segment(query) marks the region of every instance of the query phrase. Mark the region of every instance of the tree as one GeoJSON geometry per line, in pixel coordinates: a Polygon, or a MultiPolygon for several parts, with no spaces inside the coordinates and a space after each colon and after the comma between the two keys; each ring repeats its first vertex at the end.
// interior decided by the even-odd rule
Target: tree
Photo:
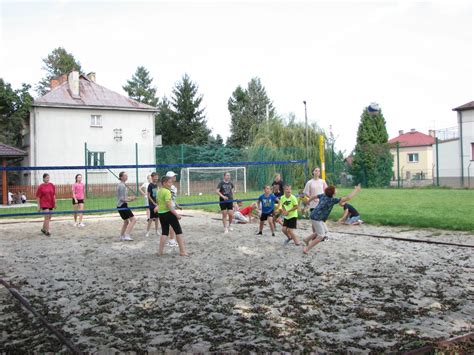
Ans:
{"type": "Polygon", "coordinates": [[[10,84],[5,82],[0,78],[0,142],[20,148],[22,148],[23,134],[23,130],[28,122],[29,116],[29,110],[33,101],[33,99],[29,93],[30,86],[23,83],[21,89],[13,90],[10,84]]]}
{"type": "Polygon", "coordinates": [[[356,183],[360,183],[366,187],[380,187],[388,185],[392,176],[393,161],[388,143],[388,134],[386,128],[386,122],[381,110],[375,114],[371,114],[364,108],[358,129],[357,138],[352,169],[352,173],[356,183]]]}
{"type": "Polygon", "coordinates": [[[154,79],[150,77],[149,72],[145,67],[139,66],[134,74],[130,80],[127,80],[127,84],[122,87],[127,93],[130,98],[142,103],[155,107],[157,107],[159,100],[156,96],[156,87],[151,86],[153,80],[154,79]]]}
{"type": "Polygon", "coordinates": [[[192,145],[204,145],[208,142],[210,131],[207,126],[204,110],[201,106],[203,96],[198,94],[198,88],[197,84],[193,82],[186,73],[175,86],[172,91],[170,118],[172,122],[164,122],[160,124],[164,142],[168,144],[180,144],[184,143],[192,145]],[[167,123],[175,130],[171,133],[169,128],[163,126],[167,123]],[[169,133],[170,137],[165,137],[165,132],[169,133]]]}
{"type": "Polygon", "coordinates": [[[231,134],[227,142],[228,146],[239,147],[245,147],[250,145],[252,140],[251,133],[252,126],[259,125],[266,120],[267,116],[272,119],[275,114],[275,110],[271,101],[268,97],[266,91],[259,78],[252,78],[245,90],[240,86],[235,89],[228,101],[228,109],[231,115],[231,134]]]}
{"type": "Polygon", "coordinates": [[[82,68],[80,63],[76,60],[72,54],[67,52],[63,47],[58,47],[51,52],[46,58],[43,58],[44,67],[43,68],[46,72],[46,76],[37,84],[36,89],[39,95],[43,95],[50,91],[50,83],[51,79],[56,78],[64,74],[68,74],[72,71],[78,71],[82,74],[82,68]]]}
{"type": "Polygon", "coordinates": [[[158,105],[158,112],[155,118],[155,129],[156,133],[162,135],[162,144],[167,145],[178,144],[174,142],[179,141],[179,132],[176,123],[173,118],[173,113],[170,104],[169,100],[164,96],[160,101],[158,105]]]}

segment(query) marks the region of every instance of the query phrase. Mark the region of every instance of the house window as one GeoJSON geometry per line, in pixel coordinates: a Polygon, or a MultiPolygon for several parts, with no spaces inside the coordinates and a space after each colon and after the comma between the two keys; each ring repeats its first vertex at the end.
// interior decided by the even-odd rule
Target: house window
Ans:
{"type": "Polygon", "coordinates": [[[408,156],[408,161],[414,163],[419,162],[419,154],[417,153],[409,153],[408,156]]]}
{"type": "Polygon", "coordinates": [[[104,158],[105,154],[105,152],[96,152],[88,151],[88,158],[87,165],[90,166],[104,166],[105,164],[104,158]]]}
{"type": "Polygon", "coordinates": [[[102,127],[102,119],[101,115],[91,115],[91,127],[102,127]]]}

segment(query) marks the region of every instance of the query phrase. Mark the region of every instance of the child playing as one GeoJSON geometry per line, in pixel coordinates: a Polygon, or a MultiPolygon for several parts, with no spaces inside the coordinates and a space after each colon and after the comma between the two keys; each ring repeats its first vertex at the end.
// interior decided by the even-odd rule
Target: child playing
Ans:
{"type": "Polygon", "coordinates": [[[343,207],[344,211],[343,216],[337,221],[340,223],[350,225],[359,225],[365,223],[361,220],[360,215],[356,209],[351,205],[344,201],[342,201],[338,204],[343,207]]]}
{"type": "Polygon", "coordinates": [[[327,238],[328,229],[325,223],[334,205],[341,202],[345,202],[353,198],[361,189],[360,185],[356,186],[353,192],[345,197],[339,198],[332,197],[336,194],[336,189],[332,184],[325,189],[324,194],[320,194],[309,199],[315,199],[319,200],[317,205],[311,214],[310,218],[315,232],[308,237],[304,239],[306,246],[302,251],[306,254],[317,244],[327,238]]]}
{"type": "Polygon", "coordinates": [[[272,193],[269,185],[265,185],[263,194],[259,196],[258,200],[260,215],[260,220],[259,231],[256,235],[262,235],[262,233],[265,221],[268,220],[269,226],[273,236],[275,236],[275,227],[273,219],[273,215],[275,207],[275,202],[279,199],[272,193]]]}
{"type": "Polygon", "coordinates": [[[252,221],[252,216],[257,206],[254,202],[250,205],[242,208],[243,204],[240,200],[235,203],[234,204],[234,223],[246,224],[252,221]]]}
{"type": "MultiPolygon", "coordinates": [[[[177,187],[173,184],[177,181],[176,175],[177,174],[172,171],[168,171],[166,174],[167,177],[171,177],[172,179],[172,183],[173,183],[170,188],[171,193],[172,197],[172,205],[174,209],[182,209],[177,203],[176,201],[178,192],[177,187]]],[[[174,247],[178,247],[178,245],[175,238],[175,233],[173,229],[171,227],[169,236],[169,240],[166,246],[174,247]]]]}
{"type": "Polygon", "coordinates": [[[173,206],[172,200],[171,187],[173,184],[172,177],[164,176],[161,181],[162,183],[162,187],[158,192],[157,201],[159,205],[155,208],[155,212],[158,212],[162,229],[162,233],[159,245],[158,256],[162,256],[164,251],[165,243],[169,235],[170,227],[172,227],[176,235],[176,239],[179,247],[180,256],[187,256],[181,227],[179,221],[182,218],[178,214],[173,206]]]}
{"type": "Polygon", "coordinates": [[[294,233],[294,229],[298,228],[297,227],[298,209],[298,203],[297,199],[291,192],[291,185],[285,185],[284,190],[284,195],[280,199],[281,213],[284,217],[282,232],[286,235],[287,239],[284,244],[288,244],[292,239],[296,245],[300,245],[299,239],[294,233]]]}
{"type": "Polygon", "coordinates": [[[44,217],[43,226],[41,230],[42,233],[47,236],[51,236],[50,231],[50,222],[52,217],[51,211],[56,208],[56,203],[55,186],[50,181],[50,175],[44,172],[43,177],[43,183],[39,186],[36,194],[38,206],[38,211],[42,211],[45,212],[44,217]]]}
{"type": "Polygon", "coordinates": [[[149,217],[147,221],[147,228],[146,232],[145,237],[149,237],[150,233],[151,226],[154,221],[155,225],[155,235],[159,236],[158,232],[158,228],[159,218],[158,213],[154,210],[157,206],[158,183],[158,179],[159,175],[154,171],[151,175],[151,181],[147,187],[147,196],[146,200],[147,200],[149,204],[148,206],[149,212],[147,217],[149,217]]]}
{"type": "Polygon", "coordinates": [[[298,196],[298,201],[300,208],[302,217],[307,218],[309,218],[309,199],[304,192],[304,190],[300,188],[298,196]]]}
{"type": "Polygon", "coordinates": [[[133,238],[131,237],[131,233],[136,222],[133,212],[128,208],[128,202],[135,201],[135,196],[128,197],[126,183],[128,179],[128,176],[126,172],[123,171],[119,173],[119,183],[117,186],[116,194],[117,198],[117,204],[116,204],[119,214],[123,221],[123,223],[120,234],[120,241],[133,241],[133,238]]]}

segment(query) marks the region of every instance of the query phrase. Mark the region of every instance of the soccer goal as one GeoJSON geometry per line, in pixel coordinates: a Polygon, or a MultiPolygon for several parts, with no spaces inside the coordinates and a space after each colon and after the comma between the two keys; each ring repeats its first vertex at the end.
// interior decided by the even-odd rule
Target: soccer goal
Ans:
{"type": "Polygon", "coordinates": [[[215,192],[217,185],[223,178],[224,173],[229,172],[231,175],[231,181],[233,182],[236,192],[240,192],[247,193],[247,174],[246,167],[242,166],[233,166],[231,167],[189,167],[181,169],[180,189],[179,190],[180,194],[189,195],[198,195],[215,192]]]}

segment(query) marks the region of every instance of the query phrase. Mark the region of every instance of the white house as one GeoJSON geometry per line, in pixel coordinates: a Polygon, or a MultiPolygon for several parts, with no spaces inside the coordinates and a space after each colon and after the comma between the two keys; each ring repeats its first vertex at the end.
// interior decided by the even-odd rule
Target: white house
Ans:
{"type": "MultiPolygon", "coordinates": [[[[72,166],[127,165],[136,164],[137,158],[139,164],[155,164],[155,133],[154,116],[156,108],[140,103],[95,83],[95,72],[85,76],[73,71],[70,74],[51,81],[51,91],[34,101],[30,114],[29,131],[28,157],[24,164],[32,167],[57,166],[72,166]]],[[[87,170],[88,183],[109,183],[118,181],[109,170],[87,170]]],[[[76,171],[68,170],[64,171],[54,170],[50,175],[55,184],[70,184],[76,173],[84,174],[85,170],[76,171]]],[[[42,171],[24,173],[30,184],[37,185],[41,180],[42,171]]],[[[138,180],[143,182],[149,172],[140,168],[138,180]]],[[[136,181],[135,169],[128,170],[130,181],[136,181]]]]}
{"type": "MultiPolygon", "coordinates": [[[[438,142],[438,152],[437,156],[438,166],[436,171],[439,171],[439,181],[440,185],[456,187],[474,187],[474,101],[455,108],[452,110],[457,112],[457,132],[456,136],[438,142]]],[[[436,158],[436,144],[433,144],[433,151],[436,158]]]]}

